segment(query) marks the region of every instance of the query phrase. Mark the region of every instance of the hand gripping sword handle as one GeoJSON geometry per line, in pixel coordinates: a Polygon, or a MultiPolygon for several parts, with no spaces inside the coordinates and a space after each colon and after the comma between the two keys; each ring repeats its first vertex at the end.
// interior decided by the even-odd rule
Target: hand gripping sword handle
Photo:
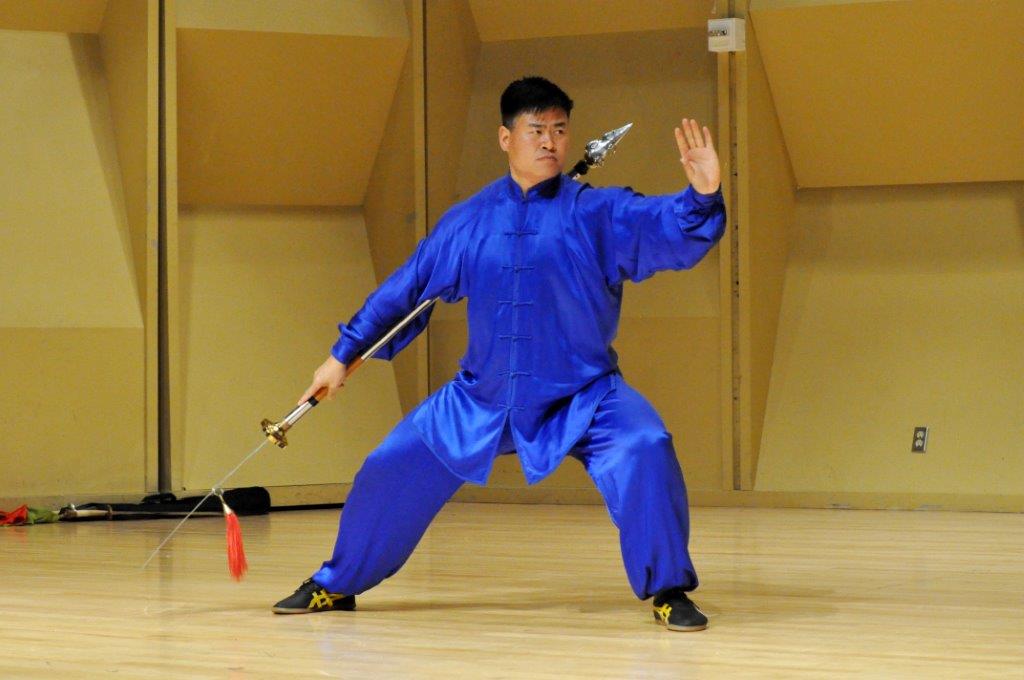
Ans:
{"type": "MultiPolygon", "coordinates": [[[[261,428],[269,441],[284,449],[287,445],[286,432],[300,419],[321,401],[327,395],[327,388],[321,388],[316,394],[290,411],[282,420],[275,422],[265,419],[261,423],[261,428]]],[[[346,367],[346,376],[351,375],[367,360],[372,357],[398,333],[425,310],[435,303],[437,298],[422,302],[383,336],[346,367]]]]}

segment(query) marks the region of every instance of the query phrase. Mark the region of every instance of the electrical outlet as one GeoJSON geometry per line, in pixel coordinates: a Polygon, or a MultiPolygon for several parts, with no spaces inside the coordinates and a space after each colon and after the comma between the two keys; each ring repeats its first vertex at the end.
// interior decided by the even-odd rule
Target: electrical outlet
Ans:
{"type": "Polygon", "coordinates": [[[924,426],[918,426],[914,428],[914,436],[911,451],[915,453],[922,453],[926,452],[928,433],[928,427],[924,426]]]}

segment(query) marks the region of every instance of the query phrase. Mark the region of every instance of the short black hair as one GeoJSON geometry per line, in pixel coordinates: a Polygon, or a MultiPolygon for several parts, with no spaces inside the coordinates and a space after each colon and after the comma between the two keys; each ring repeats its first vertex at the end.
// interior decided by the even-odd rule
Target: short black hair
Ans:
{"type": "Polygon", "coordinates": [[[501,97],[500,104],[502,123],[505,127],[511,129],[517,116],[522,113],[535,113],[555,108],[560,108],[565,111],[567,117],[571,113],[573,102],[563,90],[545,78],[537,76],[528,76],[510,83],[504,91],[501,97]]]}

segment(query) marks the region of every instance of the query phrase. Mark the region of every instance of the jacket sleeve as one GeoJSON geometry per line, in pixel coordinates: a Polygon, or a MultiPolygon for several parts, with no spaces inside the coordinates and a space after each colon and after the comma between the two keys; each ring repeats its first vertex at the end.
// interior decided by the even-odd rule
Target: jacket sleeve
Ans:
{"type": "MultiPolygon", "coordinates": [[[[423,301],[437,297],[447,302],[454,302],[465,296],[460,291],[460,273],[465,245],[461,238],[460,220],[453,209],[442,218],[428,236],[420,241],[411,256],[367,297],[363,305],[348,322],[339,324],[340,337],[330,351],[338,361],[348,364],[380,338],[423,301]]],[[[391,359],[406,346],[426,327],[433,309],[429,307],[379,350],[374,358],[391,359]]]]}
{"type": "Polygon", "coordinates": [[[696,265],[721,238],[725,227],[725,209],[720,187],[714,194],[702,195],[689,186],[678,194],[647,197],[629,188],[584,189],[579,195],[579,215],[587,222],[586,229],[591,235],[608,285],[616,285],[627,279],[638,283],[659,271],[689,269],[696,265]]]}

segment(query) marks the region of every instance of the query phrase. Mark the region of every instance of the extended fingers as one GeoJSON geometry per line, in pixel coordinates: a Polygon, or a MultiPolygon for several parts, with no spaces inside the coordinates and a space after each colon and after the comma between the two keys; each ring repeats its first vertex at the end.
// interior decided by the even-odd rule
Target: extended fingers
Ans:
{"type": "Polygon", "coordinates": [[[703,126],[703,131],[705,146],[709,148],[714,149],[711,132],[707,126],[703,126]]]}
{"type": "Polygon", "coordinates": [[[683,133],[680,127],[675,127],[674,132],[679,152],[681,158],[684,157],[689,148],[683,133]]]}
{"type": "Polygon", "coordinates": [[[703,141],[700,135],[699,127],[696,121],[692,119],[686,119],[684,118],[682,122],[683,124],[683,129],[689,148],[698,148],[704,146],[703,141]]]}
{"type": "Polygon", "coordinates": [[[706,126],[701,127],[697,121],[693,119],[682,118],[681,126],[674,129],[677,145],[682,158],[688,150],[696,148],[714,148],[710,130],[706,126]]]}

